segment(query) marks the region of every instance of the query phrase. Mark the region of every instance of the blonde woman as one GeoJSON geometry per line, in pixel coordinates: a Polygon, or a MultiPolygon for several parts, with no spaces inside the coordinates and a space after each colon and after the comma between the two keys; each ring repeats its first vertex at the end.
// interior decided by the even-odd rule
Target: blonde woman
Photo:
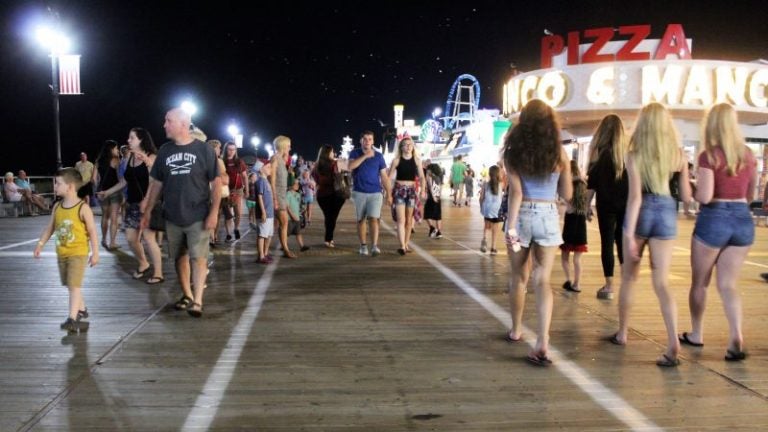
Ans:
{"type": "Polygon", "coordinates": [[[749,204],[754,198],[757,181],[756,158],[745,144],[739,129],[736,113],[732,106],[724,103],[713,106],[708,113],[703,126],[704,148],[698,157],[696,200],[701,204],[700,213],[697,218],[691,244],[692,282],[689,297],[692,331],[682,333],[679,337],[680,343],[695,347],[703,347],[703,317],[706,305],[707,289],[715,267],[717,288],[721,297],[730,332],[725,357],[725,361],[739,361],[747,358],[743,346],[741,298],[735,284],[755,235],[749,204]]]}
{"type": "Polygon", "coordinates": [[[538,336],[534,348],[526,358],[532,365],[547,366],[552,363],[548,357],[549,331],[552,316],[553,296],[549,283],[551,271],[558,246],[563,243],[559,222],[557,196],[568,201],[572,196],[572,184],[569,160],[559,136],[559,125],[553,109],[539,99],[533,99],[523,108],[518,122],[505,137],[503,157],[506,168],[509,194],[507,227],[506,238],[510,263],[510,274],[509,291],[512,327],[505,339],[509,342],[521,341],[522,335],[522,317],[525,300],[526,284],[529,274],[533,273],[538,319],[538,336]],[[530,256],[533,256],[533,271],[527,264],[530,256]]]}
{"type": "Polygon", "coordinates": [[[390,178],[395,178],[394,188],[392,193],[397,221],[397,234],[400,245],[398,252],[402,256],[410,252],[409,245],[414,220],[413,216],[417,201],[416,180],[420,181],[421,201],[426,200],[426,183],[419,155],[414,150],[414,141],[409,137],[402,139],[399,143],[388,174],[390,178]]]}
{"type": "Polygon", "coordinates": [[[628,176],[628,197],[624,229],[624,261],[622,275],[622,286],[619,298],[619,331],[608,339],[613,344],[626,345],[629,325],[628,320],[633,298],[633,287],[638,275],[640,262],[645,246],[649,247],[653,286],[660,303],[668,338],[668,348],[655,363],[662,367],[673,367],[679,365],[678,353],[679,347],[677,332],[677,306],[669,288],[668,278],[674,238],[677,234],[677,210],[676,201],[670,194],[669,182],[675,172],[680,172],[680,194],[683,199],[691,199],[687,165],[673,121],[667,109],[659,103],[650,103],[641,109],[629,144],[626,165],[628,176]]]}
{"type": "Polygon", "coordinates": [[[287,162],[290,157],[291,141],[289,137],[280,135],[273,140],[273,146],[275,150],[275,154],[271,160],[271,164],[273,168],[273,173],[270,177],[270,181],[274,196],[274,205],[276,217],[279,224],[279,237],[284,257],[289,258],[296,258],[297,256],[289,249],[287,240],[288,226],[287,199],[288,177],[287,162]]]}

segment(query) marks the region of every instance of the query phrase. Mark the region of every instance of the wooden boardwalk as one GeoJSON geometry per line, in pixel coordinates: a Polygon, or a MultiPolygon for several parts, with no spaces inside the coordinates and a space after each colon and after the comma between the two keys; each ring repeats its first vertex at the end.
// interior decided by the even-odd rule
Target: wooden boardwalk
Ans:
{"type": "MultiPolygon", "coordinates": [[[[617,348],[603,339],[617,328],[617,301],[599,301],[594,296],[602,281],[596,221],[590,224],[582,294],[562,292],[563,273],[557,262],[551,279],[555,297],[552,337],[554,366],[537,369],[523,360],[530,347],[525,343],[509,344],[502,340],[509,321],[506,285],[508,266],[505,253],[492,257],[478,252],[482,221],[478,208],[452,208],[445,202],[445,239],[427,239],[425,226],[417,226],[414,253],[400,258],[392,231],[381,232],[382,257],[359,257],[351,202],[344,206],[337,231],[335,250],[322,247],[322,214],[317,208],[312,226],[303,234],[311,249],[296,260],[279,259],[270,266],[255,264],[255,235],[249,231],[234,245],[217,248],[209,277],[204,318],[196,320],[167,306],[180,295],[171,264],[165,263],[166,283],[152,287],[130,277],[135,264],[121,235],[119,252],[102,252],[101,264],[87,271],[84,292],[92,315],[89,333],[67,335],[58,329],[67,311],[67,291],[60,286],[52,242],[45,248],[46,255],[38,261],[30,255],[46,217],[0,218],[0,280],[4,301],[0,302],[0,431],[136,430],[145,431],[202,430],[355,431],[650,430],[768,430],[768,285],[757,276],[768,269],[768,228],[761,228],[738,285],[743,295],[746,346],[751,356],[743,363],[723,362],[727,329],[716,288],[710,288],[704,349],[682,348],[682,366],[664,370],[653,365],[664,344],[664,327],[646,266],[638,284],[628,346],[617,348]]],[[[689,329],[687,297],[690,278],[689,245],[693,222],[681,217],[671,277],[678,304],[681,331],[689,329]]],[[[534,295],[528,295],[525,322],[535,330],[534,295]]]]}

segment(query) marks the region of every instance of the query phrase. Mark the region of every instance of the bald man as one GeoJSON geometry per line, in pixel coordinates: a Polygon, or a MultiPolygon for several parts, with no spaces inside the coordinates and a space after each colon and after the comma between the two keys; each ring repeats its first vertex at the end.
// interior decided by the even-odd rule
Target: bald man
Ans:
{"type": "Polygon", "coordinates": [[[170,257],[175,260],[177,275],[184,295],[174,306],[179,310],[186,310],[192,317],[201,317],[203,310],[203,295],[207,272],[207,260],[209,249],[209,231],[215,229],[221,197],[221,185],[215,153],[212,148],[190,134],[191,117],[179,108],[168,111],[165,117],[164,127],[168,140],[159,150],[150,174],[151,180],[147,194],[147,202],[143,211],[141,227],[148,228],[152,210],[159,195],[163,194],[163,213],[165,218],[170,257]],[[193,276],[194,293],[189,285],[193,276]]]}

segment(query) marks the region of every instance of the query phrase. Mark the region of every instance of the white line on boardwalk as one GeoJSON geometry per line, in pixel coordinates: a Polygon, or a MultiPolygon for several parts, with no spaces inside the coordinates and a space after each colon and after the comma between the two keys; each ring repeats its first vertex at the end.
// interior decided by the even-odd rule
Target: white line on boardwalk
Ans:
{"type": "MultiPolygon", "coordinates": [[[[662,429],[620,397],[591,376],[584,370],[564,357],[555,347],[550,345],[548,356],[554,360],[553,366],[568,379],[607,411],[634,431],[661,431],[662,429]]],[[[411,243],[411,247],[424,259],[469,296],[478,303],[507,328],[511,328],[511,318],[508,312],[468,283],[458,275],[420,247],[411,243]]],[[[523,326],[523,335],[528,344],[533,347],[536,337],[531,330],[523,326]]]]}
{"type": "Polygon", "coordinates": [[[219,357],[215,365],[186,420],[181,431],[202,430],[208,430],[216,415],[220,404],[237,367],[239,359],[264,300],[278,262],[280,258],[275,258],[274,262],[268,266],[260,278],[245,310],[242,314],[237,324],[231,331],[231,335],[219,357]]]}
{"type": "Polygon", "coordinates": [[[37,238],[30,240],[0,247],[0,250],[3,250],[12,248],[25,245],[28,244],[37,242],[39,240],[37,238]]]}

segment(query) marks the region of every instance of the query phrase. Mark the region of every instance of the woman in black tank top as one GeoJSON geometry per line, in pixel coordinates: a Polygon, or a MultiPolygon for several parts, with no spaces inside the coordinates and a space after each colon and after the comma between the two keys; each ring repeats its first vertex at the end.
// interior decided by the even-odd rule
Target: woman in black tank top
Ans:
{"type": "Polygon", "coordinates": [[[388,205],[394,206],[394,213],[397,224],[398,239],[400,243],[399,254],[404,255],[411,250],[408,246],[413,226],[413,216],[417,203],[416,179],[418,179],[420,187],[420,197],[422,202],[426,198],[425,187],[425,180],[420,159],[414,149],[414,144],[411,138],[404,138],[398,145],[396,154],[389,171],[389,176],[395,178],[395,184],[392,194],[388,199],[388,205]]]}

